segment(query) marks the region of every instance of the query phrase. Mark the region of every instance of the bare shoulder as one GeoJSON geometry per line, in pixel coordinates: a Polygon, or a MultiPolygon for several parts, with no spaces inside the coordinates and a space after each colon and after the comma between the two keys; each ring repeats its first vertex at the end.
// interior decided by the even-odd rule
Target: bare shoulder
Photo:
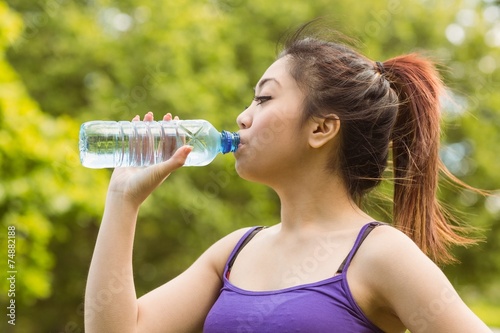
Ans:
{"type": "Polygon", "coordinates": [[[143,296],[138,301],[139,314],[138,319],[139,331],[150,332],[200,332],[206,316],[216,300],[222,286],[222,276],[226,261],[239,240],[251,228],[244,228],[235,231],[222,238],[205,251],[191,266],[178,276],[143,296]]]}
{"type": "Polygon", "coordinates": [[[376,227],[365,240],[359,249],[353,261],[356,265],[356,268],[362,275],[367,277],[366,281],[380,292],[401,285],[409,286],[413,281],[413,277],[417,277],[422,274],[441,275],[441,271],[437,265],[425,255],[421,249],[405,234],[401,231],[389,225],[376,227]]]}
{"type": "Polygon", "coordinates": [[[365,285],[363,292],[369,296],[362,300],[365,313],[375,313],[374,322],[380,317],[388,320],[376,322],[381,327],[390,327],[399,326],[398,321],[412,332],[491,332],[464,303],[440,268],[422,252],[416,244],[402,232],[393,227],[387,226],[379,226],[367,237],[353,260],[353,267],[358,285],[365,285]],[[370,309],[384,309],[372,311],[370,309]]]}
{"type": "Polygon", "coordinates": [[[416,264],[423,265],[435,265],[408,236],[401,231],[394,227],[389,225],[382,225],[375,228],[363,242],[358,251],[354,259],[371,269],[375,267],[381,267],[385,271],[394,269],[398,269],[410,261],[412,266],[416,264]]]}
{"type": "Polygon", "coordinates": [[[387,259],[386,255],[390,253],[392,258],[395,255],[405,256],[412,255],[425,255],[418,247],[405,233],[390,225],[381,225],[376,227],[365,240],[363,246],[369,247],[371,251],[367,251],[367,254],[371,253],[374,256],[369,259],[375,259],[382,260],[387,259]],[[398,248],[400,250],[395,252],[398,248]]]}
{"type": "Polygon", "coordinates": [[[228,258],[240,239],[253,227],[246,227],[234,231],[219,240],[215,243],[203,254],[201,259],[204,257],[210,261],[217,272],[218,276],[222,276],[223,270],[228,258]]]}

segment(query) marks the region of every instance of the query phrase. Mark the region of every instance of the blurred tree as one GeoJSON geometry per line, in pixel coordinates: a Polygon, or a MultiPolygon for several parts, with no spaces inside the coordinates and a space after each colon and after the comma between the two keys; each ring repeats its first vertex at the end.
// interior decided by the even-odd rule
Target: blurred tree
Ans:
{"type": "MultiPolygon", "coordinates": [[[[17,40],[22,31],[22,19],[0,1],[0,194],[1,248],[7,249],[6,234],[7,226],[16,226],[16,255],[14,259],[17,272],[15,297],[17,313],[16,327],[25,332],[34,332],[39,328],[38,319],[28,317],[29,308],[58,293],[63,295],[69,289],[69,298],[61,297],[59,305],[76,308],[75,299],[84,285],[85,266],[66,266],[64,270],[80,274],[69,281],[70,274],[62,274],[62,268],[57,269],[58,257],[62,254],[72,258],[73,262],[84,253],[86,257],[79,262],[87,261],[92,245],[80,241],[81,247],[68,246],[62,251],[55,250],[58,244],[74,242],[75,229],[86,232],[90,223],[93,227],[102,210],[105,190],[108,179],[106,172],[87,173],[80,168],[75,143],[77,139],[78,124],[68,116],[55,117],[41,112],[37,103],[32,99],[14,70],[5,59],[5,49],[17,40]],[[94,191],[88,191],[88,184],[92,184],[94,191]],[[88,251],[80,251],[86,247],[88,251]]],[[[0,284],[2,305],[7,297],[7,279],[2,277],[0,284]]],[[[6,333],[15,328],[3,320],[2,326],[7,326],[6,333]]],[[[7,270],[2,268],[2,276],[7,270]]]]}
{"type": "MultiPolygon", "coordinates": [[[[10,46],[5,57],[0,58],[0,136],[0,218],[3,226],[16,224],[19,234],[19,291],[20,329],[24,332],[83,332],[82,300],[86,275],[102,209],[109,172],[83,169],[79,164],[76,151],[78,123],[94,119],[129,119],[152,109],[159,116],[168,111],[185,118],[205,118],[219,128],[235,129],[235,117],[252,98],[252,87],[275,56],[276,43],[285,31],[317,16],[328,15],[338,29],[358,39],[357,47],[373,59],[383,60],[401,53],[426,50],[441,63],[452,102],[446,102],[443,159],[455,174],[474,186],[491,189],[500,188],[498,139],[500,99],[493,93],[499,89],[499,7],[491,1],[475,2],[419,0],[379,0],[356,5],[348,1],[330,1],[200,0],[164,1],[142,0],[46,1],[10,0],[9,4],[17,16],[0,1],[0,50],[10,46]]],[[[232,156],[223,156],[205,168],[185,168],[179,171],[144,204],[137,231],[135,261],[138,295],[148,291],[179,273],[213,242],[230,231],[245,225],[277,223],[279,210],[276,196],[264,187],[243,181],[234,173],[232,156]]],[[[465,191],[444,187],[441,196],[447,204],[468,214],[463,219],[487,230],[487,243],[457,253],[464,264],[447,268],[447,273],[457,286],[488,286],[500,269],[498,253],[500,203],[496,197],[485,199],[465,191]]]]}

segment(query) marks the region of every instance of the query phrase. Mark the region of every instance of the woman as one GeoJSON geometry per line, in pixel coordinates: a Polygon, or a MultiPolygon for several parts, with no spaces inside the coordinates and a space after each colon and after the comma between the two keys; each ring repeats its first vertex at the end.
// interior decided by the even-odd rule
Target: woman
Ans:
{"type": "MultiPolygon", "coordinates": [[[[342,45],[303,36],[302,29],[286,43],[284,50],[256,84],[254,102],[237,118],[241,143],[235,155],[237,173],[245,179],[266,184],[276,191],[281,201],[281,223],[267,228],[248,228],[235,231],[214,244],[183,274],[138,299],[135,293],[132,268],[132,250],[136,220],[140,205],[173,171],[182,166],[191,148],[182,146],[169,161],[143,169],[124,168],[115,170],[110,182],[104,214],[90,270],[86,293],[86,332],[95,332],[253,332],[404,332],[406,328],[413,332],[491,332],[488,328],[468,309],[436,264],[453,260],[448,250],[450,245],[471,243],[446,222],[435,196],[439,168],[444,169],[438,158],[439,132],[439,99],[443,86],[431,62],[416,55],[401,56],[381,63],[372,61],[342,45]],[[378,223],[360,209],[359,204],[364,195],[379,183],[387,164],[390,144],[392,148],[394,179],[394,227],[378,223]]],[[[153,121],[153,114],[148,112],[143,121],[153,121]]],[[[172,120],[168,113],[163,119],[172,120]]]]}

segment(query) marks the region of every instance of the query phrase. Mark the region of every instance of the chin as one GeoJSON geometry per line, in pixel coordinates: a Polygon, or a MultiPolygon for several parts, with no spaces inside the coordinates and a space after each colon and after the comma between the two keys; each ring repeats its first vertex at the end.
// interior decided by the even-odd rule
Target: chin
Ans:
{"type": "Polygon", "coordinates": [[[242,165],[244,163],[242,163],[237,160],[236,160],[235,164],[235,168],[236,172],[240,177],[241,178],[246,180],[250,180],[248,177],[247,173],[245,169],[242,165]]]}
{"type": "Polygon", "coordinates": [[[235,169],[237,173],[240,177],[241,178],[248,181],[270,186],[268,181],[266,181],[266,177],[267,175],[265,173],[259,172],[259,170],[255,168],[255,165],[251,166],[246,163],[242,163],[241,161],[236,161],[235,168],[235,169]]]}
{"type": "Polygon", "coordinates": [[[249,169],[248,163],[245,163],[240,160],[236,159],[235,165],[235,169],[238,175],[243,179],[250,181],[255,181],[252,176],[253,173],[251,169],[249,169]]]}

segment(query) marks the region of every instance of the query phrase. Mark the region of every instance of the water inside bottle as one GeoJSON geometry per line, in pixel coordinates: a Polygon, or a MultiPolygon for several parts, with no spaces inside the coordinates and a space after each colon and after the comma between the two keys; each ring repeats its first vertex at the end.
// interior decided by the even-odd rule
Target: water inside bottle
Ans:
{"type": "Polygon", "coordinates": [[[220,133],[207,122],[203,121],[197,122],[184,122],[180,121],[178,125],[178,130],[179,136],[183,137],[185,144],[193,147],[192,151],[188,156],[185,165],[188,166],[202,166],[210,163],[220,151],[220,133]]]}
{"type": "Polygon", "coordinates": [[[180,121],[140,122],[129,122],[125,121],[117,122],[96,121],[83,124],[80,131],[80,154],[82,165],[91,168],[106,168],[132,166],[136,167],[152,165],[168,160],[178,148],[184,145],[191,145],[193,149],[186,161],[185,166],[201,166],[209,164],[219,152],[225,153],[236,150],[239,139],[236,133],[223,131],[222,136],[209,122],[202,120],[180,121]]]}
{"type": "Polygon", "coordinates": [[[90,123],[83,124],[80,130],[79,148],[80,152],[80,158],[83,166],[91,168],[105,168],[115,164],[115,152],[117,148],[117,138],[116,123],[110,122],[97,124],[97,122],[88,122],[90,123]]]}

